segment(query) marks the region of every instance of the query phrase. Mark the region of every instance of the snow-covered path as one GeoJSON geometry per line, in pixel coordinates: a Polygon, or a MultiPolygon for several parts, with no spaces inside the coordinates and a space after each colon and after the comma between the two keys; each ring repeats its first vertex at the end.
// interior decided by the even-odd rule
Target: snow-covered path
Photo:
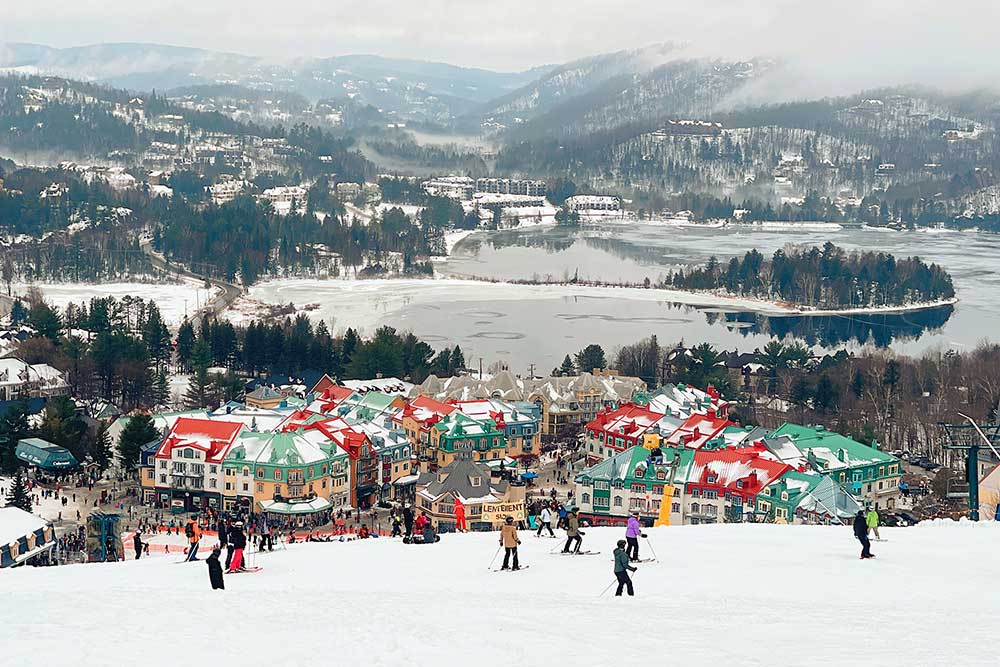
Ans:
{"type": "Polygon", "coordinates": [[[11,664],[25,664],[41,651],[52,664],[109,664],[174,665],[196,656],[201,663],[250,665],[326,663],[392,665],[661,665],[978,665],[997,664],[993,636],[1000,606],[992,572],[982,570],[1000,547],[1000,524],[934,523],[907,529],[884,529],[885,543],[875,543],[876,561],[861,562],[849,528],[731,525],[660,528],[648,534],[662,562],[639,565],[636,598],[598,597],[611,578],[611,551],[621,529],[588,529],[584,548],[601,549],[601,555],[572,557],[547,553],[561,543],[522,532],[521,560],[531,568],[518,574],[492,573],[486,566],[497,547],[497,534],[446,535],[436,546],[409,546],[387,539],[325,544],[301,544],[256,558],[263,572],[226,577],[227,591],[211,592],[204,563],[176,565],[170,556],[120,563],[0,572],[6,618],[0,626],[0,641],[11,664]]]}

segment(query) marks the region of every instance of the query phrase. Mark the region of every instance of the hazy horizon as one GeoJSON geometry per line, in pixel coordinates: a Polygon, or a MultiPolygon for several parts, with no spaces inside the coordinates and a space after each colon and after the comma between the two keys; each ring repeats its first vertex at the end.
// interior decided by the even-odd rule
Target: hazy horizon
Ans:
{"type": "Polygon", "coordinates": [[[170,0],[152,7],[119,0],[93,0],[84,4],[63,0],[12,0],[0,29],[0,42],[30,42],[62,48],[103,43],[151,43],[235,53],[277,61],[359,54],[430,61],[509,72],[562,63],[582,57],[665,42],[683,43],[679,56],[703,56],[729,59],[774,58],[785,63],[780,76],[771,76],[754,92],[769,97],[808,96],[842,94],[880,86],[919,83],[953,91],[984,87],[1000,90],[1000,72],[993,65],[1000,57],[1000,42],[994,39],[990,28],[1000,16],[1000,5],[982,0],[969,0],[945,4],[928,0],[886,0],[877,4],[856,0],[821,5],[790,0],[763,0],[751,3],[734,0],[622,0],[613,4],[595,0],[552,0],[542,6],[528,0],[510,0],[502,5],[451,0],[338,2],[317,6],[303,0],[289,0],[277,7],[266,0],[221,1],[196,5],[170,0]]]}

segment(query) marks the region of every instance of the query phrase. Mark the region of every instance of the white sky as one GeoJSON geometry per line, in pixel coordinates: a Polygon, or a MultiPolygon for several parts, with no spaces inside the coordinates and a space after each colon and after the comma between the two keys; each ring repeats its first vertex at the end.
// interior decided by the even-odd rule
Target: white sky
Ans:
{"type": "Polygon", "coordinates": [[[797,86],[821,84],[824,89],[916,81],[949,87],[996,83],[1000,75],[1000,40],[993,37],[1000,18],[1000,2],[981,0],[615,0],[295,0],[0,0],[0,42],[16,41],[68,46],[104,42],[154,42],[282,58],[368,53],[510,70],[663,41],[685,41],[700,55],[737,56],[774,55],[801,61],[803,66],[797,86]]]}

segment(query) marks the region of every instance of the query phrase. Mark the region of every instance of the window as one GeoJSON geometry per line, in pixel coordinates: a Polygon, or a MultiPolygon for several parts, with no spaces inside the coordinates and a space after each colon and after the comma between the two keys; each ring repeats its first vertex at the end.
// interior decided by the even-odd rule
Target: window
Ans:
{"type": "Polygon", "coordinates": [[[622,497],[620,496],[615,496],[614,499],[614,506],[617,507],[621,507],[622,505],[622,497]]]}
{"type": "Polygon", "coordinates": [[[786,491],[782,491],[781,496],[781,500],[784,501],[788,501],[789,497],[788,492],[786,491]]]}
{"type": "Polygon", "coordinates": [[[701,497],[701,490],[696,488],[691,490],[691,496],[696,498],[701,497]]]}
{"type": "Polygon", "coordinates": [[[165,474],[161,474],[159,480],[161,484],[165,484],[167,480],[167,476],[165,474]]]}
{"type": "Polygon", "coordinates": [[[232,485],[230,482],[226,482],[225,485],[225,490],[228,491],[232,490],[232,485]]]}
{"type": "Polygon", "coordinates": [[[257,468],[257,476],[260,480],[264,478],[264,472],[265,472],[263,468],[259,468],[258,470],[257,468]]]}
{"type": "Polygon", "coordinates": [[[710,484],[716,483],[717,479],[717,475],[711,474],[709,474],[707,478],[707,482],[710,484]]]}
{"type": "Polygon", "coordinates": [[[167,461],[163,460],[160,460],[159,465],[160,468],[163,469],[167,468],[167,461]]]}
{"type": "Polygon", "coordinates": [[[780,507],[776,509],[776,516],[779,518],[783,518],[781,519],[787,518],[787,513],[786,509],[780,507]]]}
{"type": "Polygon", "coordinates": [[[263,492],[263,484],[258,483],[257,486],[257,491],[259,492],[263,492]]]}
{"type": "Polygon", "coordinates": [[[585,504],[589,504],[590,502],[590,494],[587,493],[583,493],[581,497],[581,502],[585,504]]]}
{"type": "Polygon", "coordinates": [[[604,497],[595,497],[593,503],[594,507],[609,508],[610,504],[610,498],[604,497]]]}
{"type": "Polygon", "coordinates": [[[699,503],[692,503],[691,506],[691,512],[694,513],[699,513],[700,511],[700,507],[699,503]]]}
{"type": "Polygon", "coordinates": [[[675,513],[679,513],[680,511],[680,503],[674,502],[671,506],[671,511],[675,513]]]}
{"type": "Polygon", "coordinates": [[[664,480],[665,478],[665,472],[661,470],[658,470],[656,474],[656,479],[659,480],[664,480]]]}
{"type": "Polygon", "coordinates": [[[652,494],[662,496],[664,492],[664,486],[662,485],[654,485],[652,489],[652,494]]]}
{"type": "Polygon", "coordinates": [[[643,478],[645,474],[645,468],[641,467],[637,467],[634,472],[634,477],[639,478],[643,478]]]}
{"type": "Polygon", "coordinates": [[[610,487],[608,481],[595,481],[594,486],[595,490],[599,490],[604,491],[609,490],[610,487]]]}
{"type": "Polygon", "coordinates": [[[154,478],[154,471],[151,469],[146,471],[147,473],[147,477],[145,477],[149,480],[153,480],[154,478]]]}
{"type": "Polygon", "coordinates": [[[645,499],[641,498],[632,498],[630,501],[630,510],[644,510],[646,505],[645,499]]]}
{"type": "Polygon", "coordinates": [[[636,493],[646,493],[646,485],[641,483],[633,483],[630,487],[631,492],[636,493]]]}
{"type": "Polygon", "coordinates": [[[249,490],[249,486],[247,482],[244,482],[242,485],[242,489],[244,492],[248,492],[249,490]]]}
{"type": "Polygon", "coordinates": [[[281,470],[279,469],[275,469],[273,475],[273,479],[277,481],[281,480],[282,478],[281,470]]]}
{"type": "Polygon", "coordinates": [[[210,474],[216,474],[217,472],[217,466],[215,465],[211,465],[210,464],[209,469],[210,474]]]}
{"type": "Polygon", "coordinates": [[[740,489],[744,488],[744,484],[743,480],[737,480],[736,484],[736,488],[740,489]]]}
{"type": "Polygon", "coordinates": [[[216,488],[217,484],[217,480],[214,478],[210,478],[209,483],[209,488],[216,488]]]}
{"type": "Polygon", "coordinates": [[[472,486],[477,488],[481,486],[481,478],[477,476],[476,477],[472,477],[470,478],[470,482],[472,486]]]}
{"type": "Polygon", "coordinates": [[[704,513],[711,516],[716,516],[718,512],[718,509],[716,505],[708,504],[704,504],[703,509],[704,513]]]}

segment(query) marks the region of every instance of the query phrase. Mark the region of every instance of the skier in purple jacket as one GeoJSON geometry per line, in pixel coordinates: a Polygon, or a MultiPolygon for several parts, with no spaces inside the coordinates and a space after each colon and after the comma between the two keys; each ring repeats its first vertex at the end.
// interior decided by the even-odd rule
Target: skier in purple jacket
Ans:
{"type": "Polygon", "coordinates": [[[646,537],[641,531],[641,525],[639,519],[640,512],[636,509],[629,518],[627,523],[626,534],[627,547],[626,552],[631,562],[639,561],[639,544],[638,540],[639,536],[646,537]]]}

